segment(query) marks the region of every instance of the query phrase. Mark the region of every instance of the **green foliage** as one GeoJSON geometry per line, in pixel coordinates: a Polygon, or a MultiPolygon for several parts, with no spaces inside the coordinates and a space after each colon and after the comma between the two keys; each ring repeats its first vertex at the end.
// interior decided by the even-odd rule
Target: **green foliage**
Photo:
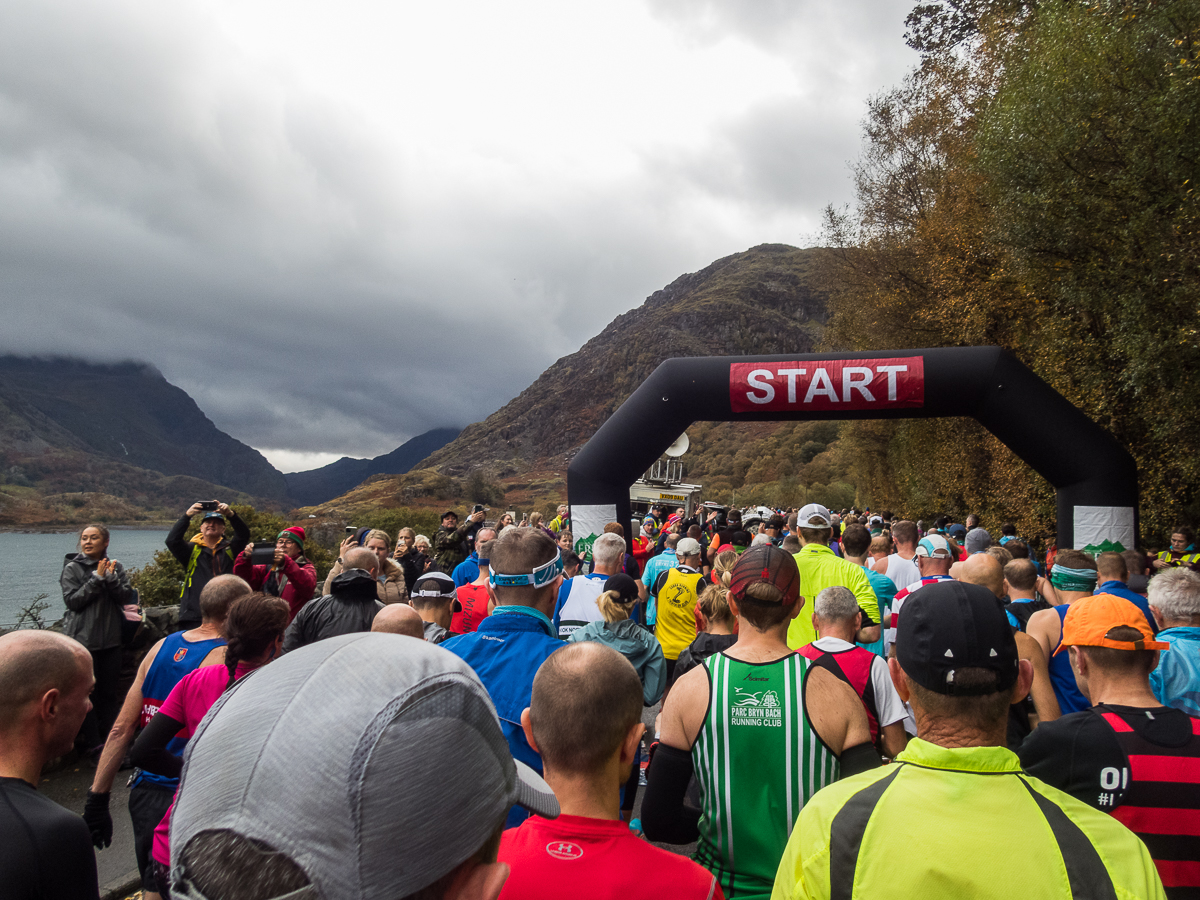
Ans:
{"type": "Polygon", "coordinates": [[[405,527],[412,528],[417,534],[423,534],[432,539],[440,524],[440,512],[402,507],[395,509],[381,509],[358,517],[353,524],[357,526],[365,526],[385,531],[394,543],[400,529],[405,527]]]}
{"type": "Polygon", "coordinates": [[[1163,537],[1178,517],[1197,515],[1200,462],[1194,453],[1178,451],[1200,443],[1200,206],[1193,186],[1200,171],[1200,1],[1182,0],[1165,3],[1139,1],[1090,5],[1058,2],[1042,5],[1027,40],[1006,55],[1008,74],[982,120],[978,140],[979,167],[989,181],[998,232],[1013,249],[1013,272],[1037,298],[1044,317],[1038,360],[1069,396],[1114,432],[1137,456],[1146,488],[1142,522],[1163,537]]]}
{"type": "Polygon", "coordinates": [[[490,506],[503,506],[505,499],[505,493],[503,488],[498,484],[487,479],[483,470],[474,468],[466,482],[464,488],[465,499],[472,504],[482,504],[490,506]]]}
{"type": "Polygon", "coordinates": [[[131,585],[138,591],[141,604],[149,607],[168,606],[178,604],[185,574],[183,568],[166,548],[156,552],[151,563],[139,568],[134,568],[129,571],[131,585]]]}
{"type": "MultiPolygon", "coordinates": [[[[1140,465],[1143,531],[1152,539],[1176,521],[1200,514],[1200,462],[1190,450],[1200,439],[1200,265],[1194,184],[1200,147],[1200,93],[1197,72],[1200,0],[1013,4],[994,0],[931,3],[945,30],[902,86],[871,102],[864,154],[856,172],[859,205],[855,213],[829,211],[826,236],[840,250],[822,258],[823,276],[832,293],[827,345],[834,348],[999,344],[1008,348],[1129,448],[1140,465]]],[[[1052,489],[974,422],[911,421],[847,423],[840,442],[853,460],[856,480],[882,504],[912,515],[971,510],[1016,523],[1024,535],[1054,530],[1052,489]]]]}

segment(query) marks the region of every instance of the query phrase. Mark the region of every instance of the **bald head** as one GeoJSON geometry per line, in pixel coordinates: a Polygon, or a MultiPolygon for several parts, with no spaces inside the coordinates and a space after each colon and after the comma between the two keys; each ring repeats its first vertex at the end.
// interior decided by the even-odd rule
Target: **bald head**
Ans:
{"type": "Polygon", "coordinates": [[[38,630],[19,630],[0,637],[0,732],[6,732],[22,723],[31,705],[38,703],[51,689],[66,694],[86,679],[90,690],[92,675],[91,658],[87,650],[75,640],[53,632],[38,630]]]}
{"type": "Polygon", "coordinates": [[[1004,598],[1004,570],[998,559],[986,553],[979,553],[971,556],[965,561],[954,564],[951,568],[950,574],[956,580],[966,583],[983,586],[993,593],[998,598],[1004,598]]]}
{"type": "Polygon", "coordinates": [[[199,599],[199,604],[203,620],[211,624],[222,624],[226,618],[230,607],[235,600],[252,592],[250,585],[237,575],[224,574],[215,576],[202,589],[199,599]]]}
{"type": "Polygon", "coordinates": [[[344,569],[358,568],[373,573],[377,573],[379,568],[379,562],[374,552],[365,548],[355,548],[346,553],[342,560],[344,569]]]}
{"type": "Polygon", "coordinates": [[[624,656],[604,644],[588,641],[568,644],[553,653],[540,667],[534,680],[529,711],[533,734],[545,766],[561,773],[592,774],[602,767],[620,747],[622,741],[633,726],[640,721],[643,705],[642,685],[636,671],[624,656]]]}
{"type": "Polygon", "coordinates": [[[409,636],[419,639],[424,639],[424,623],[417,611],[411,606],[405,603],[393,603],[387,605],[377,613],[372,623],[371,631],[409,636]]]}

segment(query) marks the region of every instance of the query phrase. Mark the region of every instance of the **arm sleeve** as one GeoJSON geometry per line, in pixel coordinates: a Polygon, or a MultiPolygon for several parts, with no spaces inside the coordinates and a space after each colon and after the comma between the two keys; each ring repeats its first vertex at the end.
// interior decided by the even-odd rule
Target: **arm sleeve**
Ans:
{"type": "Polygon", "coordinates": [[[173,526],[165,540],[165,544],[167,548],[180,564],[186,568],[190,561],[191,552],[187,543],[184,539],[184,535],[191,521],[189,516],[184,515],[173,526]]]}
{"type": "Polygon", "coordinates": [[[284,561],[283,570],[288,579],[295,587],[296,592],[302,595],[306,594],[310,595],[315,589],[317,578],[315,566],[311,562],[304,566],[300,566],[294,559],[288,558],[284,561]]]}
{"type": "Polygon", "coordinates": [[[230,543],[230,549],[235,557],[239,555],[250,541],[250,532],[247,524],[235,513],[231,511],[229,519],[234,531],[234,536],[230,543]]]}
{"type": "Polygon", "coordinates": [[[72,816],[72,821],[48,830],[40,842],[40,849],[53,864],[41,867],[42,885],[45,892],[44,896],[64,900],[95,900],[99,895],[97,866],[89,828],[79,816],[72,816]]]}
{"type": "Polygon", "coordinates": [[[285,654],[306,645],[303,629],[312,608],[312,604],[306,604],[298,613],[286,629],[281,652],[285,654]]]}
{"type": "Polygon", "coordinates": [[[110,589],[110,595],[121,605],[137,603],[138,597],[131,584],[128,572],[121,563],[117,563],[115,571],[115,582],[110,589]]]}
{"type": "Polygon", "coordinates": [[[165,777],[178,778],[182,770],[182,758],[171,753],[166,748],[168,743],[184,727],[184,723],[160,711],[156,713],[139,735],[130,751],[130,760],[135,766],[165,777]]]}
{"type": "Polygon", "coordinates": [[[866,742],[844,749],[839,759],[840,765],[840,778],[844,778],[867,771],[882,765],[882,761],[873,744],[866,742]]]}
{"type": "Polygon", "coordinates": [[[240,553],[235,556],[232,569],[232,573],[252,584],[253,570],[255,568],[248,559],[240,553]]]}
{"type": "Polygon", "coordinates": [[[60,582],[63,592],[64,603],[71,611],[80,612],[103,595],[103,588],[100,580],[79,565],[68,563],[64,568],[60,577],[60,582]]]}
{"type": "Polygon", "coordinates": [[[674,844],[687,844],[697,840],[699,835],[698,824],[700,811],[685,807],[683,801],[694,770],[690,752],[661,744],[656,749],[647,776],[648,781],[641,812],[643,830],[649,840],[674,844]]]}

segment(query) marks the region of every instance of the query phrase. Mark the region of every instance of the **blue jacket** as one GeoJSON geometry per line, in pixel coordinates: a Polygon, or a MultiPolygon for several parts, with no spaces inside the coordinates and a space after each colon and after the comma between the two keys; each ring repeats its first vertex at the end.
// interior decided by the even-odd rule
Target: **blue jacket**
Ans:
{"type": "MultiPolygon", "coordinates": [[[[453,638],[440,645],[458,656],[471,666],[487,690],[496,709],[502,729],[514,758],[528,765],[541,775],[543,769],[540,757],[528,744],[520,724],[521,712],[530,705],[533,680],[542,662],[564,644],[551,631],[550,626],[538,616],[498,611],[482,620],[476,631],[453,638]]],[[[514,806],[507,819],[506,828],[518,825],[529,815],[524,809],[514,806]]]]}
{"type": "Polygon", "coordinates": [[[477,580],[479,576],[478,552],[472,552],[465,560],[454,568],[451,576],[455,584],[456,588],[473,582],[477,580]]]}
{"type": "Polygon", "coordinates": [[[1162,704],[1181,710],[1193,717],[1200,716],[1200,627],[1183,626],[1164,629],[1156,635],[1156,639],[1171,644],[1171,649],[1160,652],[1158,667],[1150,675],[1151,689],[1162,704]]]}

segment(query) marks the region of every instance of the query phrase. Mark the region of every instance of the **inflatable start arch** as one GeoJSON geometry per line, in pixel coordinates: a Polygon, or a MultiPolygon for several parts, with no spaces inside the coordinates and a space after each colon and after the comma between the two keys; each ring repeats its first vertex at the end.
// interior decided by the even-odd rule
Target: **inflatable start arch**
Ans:
{"type": "Polygon", "coordinates": [[[604,523],[630,521],[629,487],[692,422],[897,418],[962,416],[976,419],[1056,488],[1059,547],[1132,548],[1136,543],[1138,494],[1136,465],[1131,455],[1109,434],[1005,350],[996,346],[902,350],[858,354],[683,358],[665,360],[576,454],[568,469],[568,495],[576,540],[601,533],[604,523]]]}

